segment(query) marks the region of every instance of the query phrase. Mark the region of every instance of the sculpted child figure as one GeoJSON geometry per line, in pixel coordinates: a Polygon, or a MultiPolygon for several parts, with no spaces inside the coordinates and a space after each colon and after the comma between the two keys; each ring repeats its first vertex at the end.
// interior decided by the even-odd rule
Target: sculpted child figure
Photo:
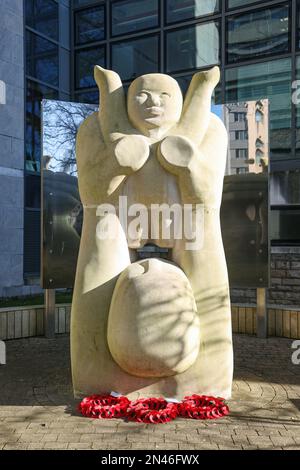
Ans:
{"type": "Polygon", "coordinates": [[[132,397],[152,395],[181,398],[190,393],[210,394],[230,398],[233,369],[230,304],[227,269],[222,240],[219,215],[227,150],[227,133],[221,120],[210,111],[211,95],[220,78],[218,67],[194,74],[184,101],[178,83],[172,78],[163,74],[148,74],[134,80],[128,89],[127,106],[121,79],[115,72],[95,66],[95,77],[100,93],[100,110],[84,121],[77,136],[77,158],[80,196],[84,207],[84,217],[71,314],[71,352],[74,393],[77,398],[90,393],[108,393],[114,390],[132,397]],[[200,205],[203,209],[203,239],[200,248],[187,250],[185,237],[165,239],[160,232],[153,238],[150,232],[137,231],[136,237],[128,237],[117,212],[113,214],[97,210],[103,203],[118,207],[120,196],[126,196],[128,207],[139,204],[149,207],[153,204],[200,205]],[[138,260],[137,249],[149,243],[169,249],[169,261],[154,258],[138,260]],[[98,228],[112,224],[116,229],[114,237],[100,237],[98,228]]]}

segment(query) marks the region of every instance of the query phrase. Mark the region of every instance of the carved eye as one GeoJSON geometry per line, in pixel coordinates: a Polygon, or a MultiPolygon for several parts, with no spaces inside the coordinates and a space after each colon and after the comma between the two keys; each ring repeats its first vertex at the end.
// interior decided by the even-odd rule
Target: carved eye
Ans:
{"type": "Polygon", "coordinates": [[[167,92],[163,92],[162,91],[161,96],[165,97],[169,97],[170,99],[171,95],[167,92]]]}
{"type": "Polygon", "coordinates": [[[137,96],[137,97],[142,98],[147,98],[148,94],[147,96],[147,93],[143,92],[140,92],[137,96]]]}

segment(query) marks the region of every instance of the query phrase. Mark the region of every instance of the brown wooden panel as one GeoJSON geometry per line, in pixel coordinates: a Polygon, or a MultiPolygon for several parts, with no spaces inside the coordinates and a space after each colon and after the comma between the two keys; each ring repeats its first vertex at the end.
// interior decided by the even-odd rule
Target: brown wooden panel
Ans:
{"type": "Polygon", "coordinates": [[[7,339],[7,312],[0,312],[0,339],[4,340],[7,339]]]}
{"type": "Polygon", "coordinates": [[[36,336],[37,332],[37,324],[36,315],[36,311],[35,309],[31,309],[29,312],[29,332],[30,336],[36,336]]]}
{"type": "Polygon", "coordinates": [[[59,323],[58,327],[59,333],[65,333],[66,331],[66,318],[65,307],[59,307],[59,323]]]}
{"type": "Polygon", "coordinates": [[[257,334],[257,314],[256,307],[252,309],[253,313],[253,328],[254,334],[257,334]]]}
{"type": "Polygon", "coordinates": [[[15,336],[15,324],[14,311],[9,311],[11,312],[7,312],[7,339],[13,339],[15,336]]]}
{"type": "Polygon", "coordinates": [[[67,306],[66,309],[66,331],[67,333],[70,332],[70,328],[71,312],[71,306],[67,306]]]}
{"type": "Polygon", "coordinates": [[[276,334],[276,317],[275,310],[271,309],[269,310],[268,311],[268,335],[271,336],[275,336],[276,334]]]}
{"type": "Polygon", "coordinates": [[[291,337],[290,332],[291,334],[290,327],[290,314],[291,312],[287,310],[283,310],[283,336],[289,338],[291,337]]]}
{"type": "Polygon", "coordinates": [[[14,337],[17,338],[21,338],[22,336],[22,311],[20,310],[16,311],[15,312],[15,332],[14,337]]]}
{"type": "Polygon", "coordinates": [[[283,327],[282,310],[277,309],[279,310],[276,310],[276,317],[275,322],[276,322],[275,326],[276,330],[276,336],[282,337],[283,335],[283,327]]]}
{"type": "Polygon", "coordinates": [[[298,338],[298,312],[294,311],[291,311],[291,332],[290,337],[296,339],[298,338]]]}
{"type": "Polygon", "coordinates": [[[239,307],[239,332],[242,333],[246,333],[246,309],[243,307],[239,307]]]}
{"type": "Polygon", "coordinates": [[[238,324],[238,307],[236,306],[232,306],[231,310],[232,314],[232,330],[234,333],[238,333],[239,329],[238,324]]]}
{"type": "Polygon", "coordinates": [[[29,311],[27,310],[23,310],[22,313],[22,337],[29,337],[30,335],[30,326],[29,328],[30,320],[29,311]]]}
{"type": "Polygon", "coordinates": [[[254,332],[253,327],[253,314],[252,309],[251,307],[247,307],[246,310],[246,333],[252,335],[253,335],[254,332]]]}
{"type": "Polygon", "coordinates": [[[37,309],[37,335],[43,335],[44,333],[44,309],[37,309]]]}

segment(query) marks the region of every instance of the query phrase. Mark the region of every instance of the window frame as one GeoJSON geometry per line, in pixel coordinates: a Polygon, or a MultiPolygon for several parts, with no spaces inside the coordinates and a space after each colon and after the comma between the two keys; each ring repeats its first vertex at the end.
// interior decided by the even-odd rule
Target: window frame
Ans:
{"type": "Polygon", "coordinates": [[[239,11],[232,15],[226,15],[224,24],[225,30],[224,34],[225,38],[225,46],[224,44],[225,52],[224,56],[225,62],[223,65],[224,68],[242,65],[246,62],[252,61],[255,63],[262,61],[272,60],[272,56],[273,57],[284,55],[291,55],[292,51],[292,6],[290,1],[286,0],[285,2],[276,4],[271,4],[267,7],[262,7],[244,11],[239,11]],[[288,50],[283,52],[276,52],[259,55],[253,57],[248,56],[247,58],[241,59],[231,62],[229,62],[229,52],[228,48],[229,44],[229,30],[228,26],[229,20],[236,16],[240,16],[253,13],[265,12],[267,8],[271,10],[281,7],[287,7],[288,11],[288,50]]]}
{"type": "MultiPolygon", "coordinates": [[[[59,88],[60,82],[60,75],[59,71],[60,67],[60,62],[59,57],[60,55],[59,50],[60,48],[59,43],[49,39],[42,35],[39,35],[37,31],[25,28],[24,41],[26,53],[24,62],[25,74],[25,78],[29,78],[30,80],[38,82],[54,88],[59,88]],[[45,41],[52,45],[53,47],[57,49],[57,54],[52,55],[57,58],[57,78],[56,83],[44,80],[45,77],[37,77],[36,74],[32,75],[29,67],[28,66],[28,61],[30,56],[29,51],[27,39],[29,37],[34,38],[34,41],[39,40],[45,41]]],[[[34,71],[36,71],[36,64],[34,66],[34,71]]],[[[36,63],[36,59],[34,57],[34,62],[36,63]]],[[[36,44],[33,45],[36,46],[36,44]]],[[[31,39],[30,42],[31,44],[31,39]]],[[[32,63],[31,66],[32,68],[32,63]]]]}
{"type": "Polygon", "coordinates": [[[212,17],[216,16],[220,18],[221,17],[222,9],[222,1],[224,0],[218,0],[219,4],[219,8],[218,11],[187,18],[175,20],[176,21],[168,21],[168,0],[165,0],[163,4],[164,12],[164,27],[166,27],[180,23],[192,21],[196,21],[200,19],[202,20],[203,18],[209,20],[211,20],[211,16],[212,17]]]}
{"type": "MultiPolygon", "coordinates": [[[[119,44],[128,42],[132,42],[136,41],[150,38],[155,37],[158,39],[157,50],[157,72],[146,72],[149,73],[161,73],[161,66],[160,68],[161,60],[161,35],[158,31],[158,33],[153,33],[146,36],[142,36],[132,37],[126,36],[126,39],[122,39],[118,41],[110,42],[109,46],[110,52],[111,67],[113,68],[113,47],[119,44]]],[[[140,75],[137,75],[137,77],[131,78],[126,78],[122,79],[122,82],[125,83],[129,82],[130,83],[136,78],[140,75]]],[[[118,72],[120,76],[122,75],[118,72]]]]}
{"type": "MultiPolygon", "coordinates": [[[[157,2],[157,25],[132,31],[119,33],[115,34],[113,32],[113,5],[116,4],[121,3],[125,0],[113,0],[109,2],[109,22],[110,34],[109,38],[108,38],[110,42],[115,38],[126,37],[136,34],[140,34],[144,32],[148,32],[149,31],[151,35],[152,30],[154,30],[160,28],[161,24],[161,0],[156,0],[157,2]]],[[[134,1],[138,1],[136,0],[131,0],[134,1]]]]}
{"type": "MultiPolygon", "coordinates": [[[[262,3],[262,0],[255,0],[255,1],[250,3],[250,4],[241,5],[229,8],[229,1],[231,0],[226,0],[225,6],[226,10],[226,12],[233,12],[237,10],[243,10],[248,9],[253,7],[253,9],[262,3]]],[[[274,6],[277,4],[274,5],[274,1],[270,0],[263,0],[264,3],[271,3],[269,4],[274,6]]],[[[279,5],[281,0],[277,0],[277,1],[279,5]]],[[[263,8],[268,8],[268,6],[266,6],[263,8]]]]}
{"type": "Polygon", "coordinates": [[[107,66],[107,53],[106,48],[104,43],[103,45],[99,46],[89,45],[89,46],[78,49],[74,49],[74,74],[75,72],[74,81],[74,92],[78,92],[87,91],[91,88],[95,88],[96,83],[95,85],[80,86],[79,81],[80,79],[78,71],[79,71],[78,65],[78,61],[77,56],[82,52],[84,52],[90,50],[98,50],[102,49],[104,53],[104,68],[108,67],[107,66]]]}
{"type": "Polygon", "coordinates": [[[164,29],[162,33],[164,36],[163,42],[164,44],[164,62],[163,66],[164,70],[164,73],[172,75],[175,74],[185,73],[186,75],[190,75],[192,72],[197,73],[197,71],[206,70],[216,65],[222,68],[222,42],[221,44],[222,36],[222,31],[221,33],[222,26],[222,22],[218,19],[208,19],[210,20],[189,24],[183,27],[182,25],[175,28],[168,29],[164,29]],[[172,71],[168,71],[167,66],[167,56],[168,58],[167,49],[167,35],[178,31],[188,29],[186,28],[191,28],[204,25],[211,23],[218,23],[219,41],[219,50],[218,52],[219,58],[217,63],[209,64],[204,65],[200,67],[194,67],[181,69],[177,69],[172,71]]]}
{"type": "Polygon", "coordinates": [[[106,19],[107,15],[106,10],[106,3],[102,3],[104,4],[96,4],[88,6],[89,7],[79,9],[74,11],[73,23],[74,31],[73,37],[74,41],[73,47],[75,52],[75,48],[79,46],[80,47],[84,47],[87,45],[100,42],[107,40],[107,34],[106,19]],[[80,14],[93,9],[96,9],[103,10],[103,25],[104,35],[102,39],[97,39],[93,41],[79,42],[78,43],[77,36],[77,16],[80,14]]]}

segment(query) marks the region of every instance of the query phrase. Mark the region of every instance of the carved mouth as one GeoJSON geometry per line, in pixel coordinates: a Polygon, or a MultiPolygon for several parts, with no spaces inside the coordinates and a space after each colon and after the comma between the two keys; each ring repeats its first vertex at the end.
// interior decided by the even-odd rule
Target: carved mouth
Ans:
{"type": "Polygon", "coordinates": [[[154,116],[159,116],[163,114],[163,109],[158,107],[148,107],[150,108],[146,108],[147,113],[148,113],[154,116]]]}

